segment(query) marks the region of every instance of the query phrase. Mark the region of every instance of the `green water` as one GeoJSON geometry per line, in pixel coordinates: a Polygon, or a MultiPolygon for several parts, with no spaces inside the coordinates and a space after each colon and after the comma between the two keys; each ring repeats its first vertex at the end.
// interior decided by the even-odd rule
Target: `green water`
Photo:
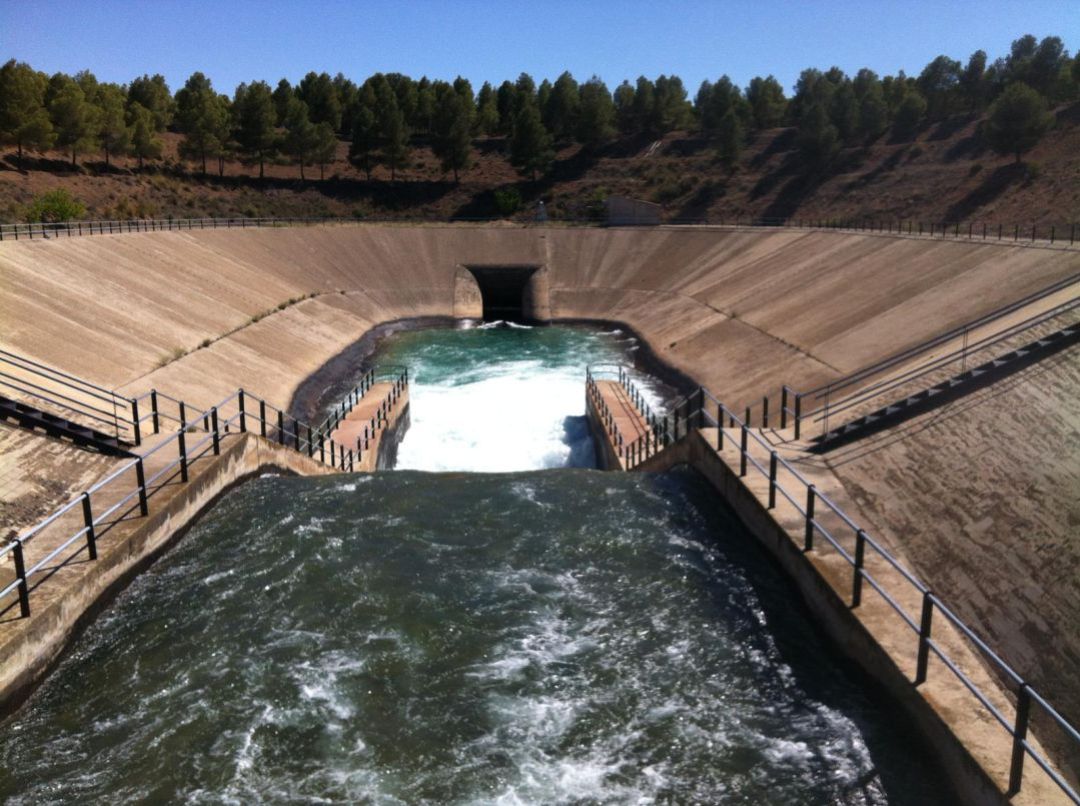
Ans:
{"type": "MultiPolygon", "coordinates": [[[[322,478],[260,478],[227,495],[172,549],[101,614],[27,704],[4,723],[0,741],[0,801],[22,804],[98,802],[461,804],[559,803],[928,804],[949,802],[937,769],[892,710],[822,642],[785,579],[701,479],[688,469],[655,476],[587,471],[593,449],[583,422],[585,364],[631,358],[636,344],[625,336],[592,328],[478,329],[402,333],[383,344],[377,360],[410,365],[412,427],[401,447],[399,466],[456,472],[401,471],[322,478]]],[[[659,404],[664,388],[645,383],[659,404]]]]}
{"type": "Polygon", "coordinates": [[[14,804],[101,801],[448,803],[931,803],[939,800],[940,780],[911,737],[895,731],[895,715],[870,698],[825,649],[784,581],[700,480],[689,471],[653,476],[567,470],[504,475],[391,473],[368,477],[258,479],[228,497],[96,621],[26,707],[4,725],[0,795],[14,804]]]}

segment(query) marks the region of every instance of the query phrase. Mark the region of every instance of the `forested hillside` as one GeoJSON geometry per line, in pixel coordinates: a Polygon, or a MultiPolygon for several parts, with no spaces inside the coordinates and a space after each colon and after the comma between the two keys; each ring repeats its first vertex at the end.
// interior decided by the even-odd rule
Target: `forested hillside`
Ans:
{"type": "Polygon", "coordinates": [[[11,60],[0,71],[0,218],[7,221],[150,217],[313,215],[447,219],[527,216],[541,198],[554,218],[596,218],[609,194],[629,195],[660,202],[666,218],[884,218],[948,222],[1069,224],[1080,219],[1080,57],[1071,57],[1060,39],[1023,36],[995,61],[979,50],[963,62],[940,55],[917,74],[880,76],[864,68],[851,77],[838,68],[804,70],[789,97],[773,76],[755,78],[743,89],[724,76],[700,86],[692,98],[677,75],[623,82],[612,91],[597,77],[579,84],[568,72],[538,85],[528,74],[474,91],[469,81],[414,80],[401,74],[375,74],[359,84],[342,75],[310,73],[297,83],[252,81],[221,95],[205,75],[196,72],[173,94],[162,76],[142,76],[123,86],[98,82],[91,72],[48,75],[11,60]]]}

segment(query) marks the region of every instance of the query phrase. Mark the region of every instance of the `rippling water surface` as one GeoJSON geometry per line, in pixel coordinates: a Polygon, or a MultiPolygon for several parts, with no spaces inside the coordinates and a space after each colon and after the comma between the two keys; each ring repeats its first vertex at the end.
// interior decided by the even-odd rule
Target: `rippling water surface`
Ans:
{"type": "Polygon", "coordinates": [[[824,647],[788,584],[707,485],[689,470],[659,475],[603,473],[564,466],[589,463],[591,447],[583,430],[584,364],[626,356],[634,344],[621,335],[589,329],[501,329],[405,333],[384,344],[381,360],[407,363],[413,370],[412,429],[401,448],[401,466],[434,469],[564,468],[505,473],[403,471],[318,478],[261,478],[231,493],[100,615],[30,701],[0,730],[0,800],[20,804],[91,802],[466,804],[558,803],[915,804],[946,802],[938,772],[889,706],[867,696],[867,686],[824,647]]]}
{"type": "Polygon", "coordinates": [[[869,699],[821,645],[787,586],[698,478],[688,471],[656,476],[565,470],[502,475],[399,472],[367,477],[258,479],[229,496],[97,620],[27,706],[6,724],[0,759],[0,795],[17,803],[141,800],[210,802],[525,803],[932,803],[940,782],[909,736],[895,734],[893,714],[869,699]]]}

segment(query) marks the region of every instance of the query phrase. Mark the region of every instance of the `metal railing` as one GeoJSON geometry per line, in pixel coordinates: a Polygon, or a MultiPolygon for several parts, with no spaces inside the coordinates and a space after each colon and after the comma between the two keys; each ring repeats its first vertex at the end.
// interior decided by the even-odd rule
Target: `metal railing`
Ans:
{"type": "Polygon", "coordinates": [[[102,432],[111,432],[118,442],[141,443],[137,402],[110,390],[6,350],[0,350],[0,388],[14,393],[36,407],[39,401],[56,410],[47,413],[59,413],[74,423],[102,432]]]}
{"type": "MultiPolygon", "coordinates": [[[[790,422],[793,426],[795,439],[801,439],[805,421],[823,422],[822,435],[828,433],[828,417],[865,401],[872,394],[879,394],[897,386],[891,376],[872,384],[872,380],[921,358],[926,358],[925,363],[904,370],[898,377],[903,383],[957,361],[964,364],[972,353],[983,350],[1042,324],[1050,319],[1072,311],[1080,302],[1080,293],[1049,310],[970,341],[973,332],[992,325],[1026,307],[1055,294],[1080,284],[1080,273],[1065,278],[1023,298],[845,376],[804,392],[798,392],[786,384],[781,387],[780,428],[786,428],[790,422]],[[931,354],[958,339],[961,346],[941,356],[931,354]]],[[[763,424],[768,426],[768,400],[766,396],[763,424]]]]}
{"type": "Polygon", "coordinates": [[[342,401],[334,406],[318,428],[318,432],[329,436],[345,421],[356,406],[377,383],[391,383],[390,387],[384,395],[369,422],[364,425],[362,432],[357,435],[355,453],[357,461],[370,449],[370,445],[379,430],[390,425],[390,415],[409,383],[408,367],[399,365],[378,365],[366,371],[356,386],[348,392],[342,401]]]}
{"type": "Polygon", "coordinates": [[[319,431],[241,389],[206,410],[197,409],[155,389],[133,400],[146,403],[145,413],[136,423],[149,423],[149,431],[157,435],[174,423],[177,430],[138,457],[126,463],[0,549],[0,567],[7,566],[9,554],[14,567],[14,579],[0,590],[0,616],[18,605],[21,617],[30,617],[32,592],[46,579],[85,550],[90,560],[97,559],[97,541],[118,525],[134,517],[148,517],[153,496],[171,484],[187,483],[192,466],[212,456],[220,455],[223,441],[244,433],[256,433],[346,473],[353,470],[356,454],[329,441],[327,431],[319,431]],[[57,538],[47,553],[27,568],[26,547],[42,541],[46,534],[57,538]],[[14,603],[5,603],[12,594],[18,598],[14,603]]]}
{"type": "MultiPolygon", "coordinates": [[[[913,220],[858,218],[720,217],[668,217],[662,224],[669,226],[706,226],[740,229],[755,229],[759,228],[853,232],[896,237],[943,240],[1046,245],[1062,248],[1073,248],[1080,245],[1080,227],[1076,222],[1056,224],[1010,224],[969,221],[923,222],[913,220]]],[[[155,219],[149,218],[0,224],[0,240],[45,239],[143,232],[215,229],[235,229],[323,225],[355,225],[369,223],[442,223],[442,220],[412,216],[366,216],[362,218],[328,217],[216,217],[155,219]]],[[[553,217],[542,222],[554,225],[605,226],[605,222],[589,216],[553,217]]],[[[455,217],[445,219],[445,223],[483,223],[508,220],[499,216],[455,217]]],[[[535,216],[527,211],[512,219],[522,223],[535,223],[535,216]]]]}
{"type": "Polygon", "coordinates": [[[717,428],[717,450],[722,452],[727,441],[738,451],[738,475],[745,478],[752,469],[768,481],[767,509],[775,509],[779,495],[803,518],[803,551],[816,551],[819,537],[851,568],[850,607],[860,607],[865,584],[878,593],[917,638],[914,646],[915,674],[913,683],[918,686],[927,680],[931,652],[1012,738],[1008,792],[1012,795],[1021,789],[1025,758],[1030,758],[1073,803],[1080,804],[1080,794],[1028,740],[1029,726],[1036,708],[1080,751],[1080,733],[947,606],[942,599],[883,548],[881,544],[783,457],[768,441],[703,387],[689,397],[698,402],[687,421],[717,428]],[[1010,720],[948,654],[942,642],[932,636],[935,615],[945,619],[967,639],[999,676],[1013,685],[1016,704],[1013,716],[1010,720]],[[910,613],[886,587],[883,574],[880,578],[867,568],[867,555],[878,558],[920,597],[919,613],[910,613]],[[826,526],[821,517],[831,512],[847,534],[835,533],[826,526]],[[769,458],[760,460],[752,454],[756,445],[769,458]],[[725,433],[725,429],[738,429],[738,438],[725,433]]]}

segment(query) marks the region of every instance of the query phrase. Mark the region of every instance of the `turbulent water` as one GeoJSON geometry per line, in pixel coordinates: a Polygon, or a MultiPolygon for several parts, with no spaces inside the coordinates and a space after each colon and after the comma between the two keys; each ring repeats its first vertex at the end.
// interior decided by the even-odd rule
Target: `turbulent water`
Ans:
{"type": "Polygon", "coordinates": [[[888,706],[867,696],[867,685],[829,654],[782,577],[705,483],[689,470],[654,476],[565,468],[593,461],[583,416],[585,364],[624,359],[635,345],[623,335],[590,329],[480,328],[402,333],[384,344],[378,360],[408,364],[412,373],[412,428],[401,447],[399,466],[440,470],[564,469],[490,473],[400,471],[326,478],[261,478],[226,496],[174,549],[134,582],[78,640],[55,672],[0,732],[0,800],[21,804],[92,802],[475,804],[559,803],[924,804],[944,801],[942,779],[888,706]]]}
{"type": "Polygon", "coordinates": [[[567,470],[501,475],[388,473],[365,477],[259,479],[226,498],[173,551],[137,580],[93,625],[26,707],[6,724],[0,757],[0,799],[29,804],[92,801],[452,803],[933,803],[941,783],[911,737],[896,732],[895,716],[871,699],[825,651],[784,581],[690,471],[658,476],[567,470]]]}
{"type": "MultiPolygon", "coordinates": [[[[405,469],[490,471],[496,472],[559,467],[590,467],[596,462],[585,419],[585,371],[588,364],[631,361],[636,341],[618,331],[565,327],[534,328],[499,323],[460,329],[419,330],[397,334],[385,342],[375,359],[382,364],[406,364],[410,371],[410,426],[399,449],[396,467],[405,469]]],[[[663,387],[642,377],[642,385],[647,394],[663,395],[663,387]]]]}

